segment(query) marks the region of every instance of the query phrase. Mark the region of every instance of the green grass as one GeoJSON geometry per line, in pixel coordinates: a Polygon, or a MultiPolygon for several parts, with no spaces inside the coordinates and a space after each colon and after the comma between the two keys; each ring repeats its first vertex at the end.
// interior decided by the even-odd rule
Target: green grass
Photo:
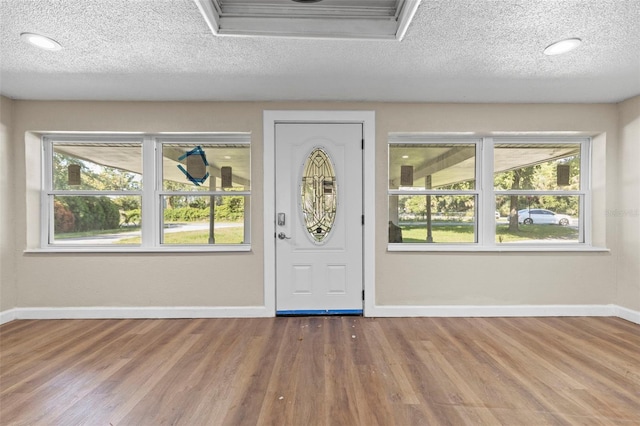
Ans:
{"type": "MultiPolygon", "coordinates": [[[[200,231],[191,231],[168,233],[164,234],[164,244],[171,245],[204,245],[208,244],[209,233],[207,229],[200,231]]],[[[221,228],[215,230],[215,244],[238,244],[242,243],[244,234],[242,225],[237,227],[221,228]]],[[[140,244],[140,237],[133,237],[118,241],[118,244],[140,244]]]]}
{"type": "MultiPolygon", "coordinates": [[[[441,226],[432,226],[432,233],[433,241],[437,243],[473,243],[475,238],[474,235],[474,227],[471,225],[445,225],[441,226]]],[[[402,229],[403,243],[425,243],[426,241],[427,232],[426,225],[411,225],[409,226],[401,226],[402,229]]]]}
{"type": "MultiPolygon", "coordinates": [[[[496,242],[537,241],[552,240],[559,241],[578,241],[578,230],[574,228],[555,225],[520,225],[518,232],[509,232],[507,224],[498,224],[496,228],[496,242]]],[[[461,224],[459,225],[440,225],[432,227],[432,235],[434,243],[474,243],[474,227],[470,224],[461,224]]],[[[164,237],[164,244],[171,245],[208,245],[208,230],[168,233],[164,237]]],[[[215,229],[216,244],[239,244],[243,242],[243,226],[215,229]]],[[[426,225],[402,225],[403,243],[425,243],[427,234],[426,225]]],[[[55,239],[63,239],[87,237],[106,234],[113,234],[136,231],[140,228],[119,228],[121,229],[57,234],[55,239]]],[[[140,244],[140,236],[119,240],[117,244],[140,244]]]]}
{"type": "Polygon", "coordinates": [[[96,230],[79,232],[59,233],[55,233],[55,239],[67,239],[78,238],[91,237],[99,235],[117,234],[124,233],[140,231],[140,226],[135,226],[137,227],[132,226],[132,227],[121,228],[106,230],[96,230]]]}
{"type": "Polygon", "coordinates": [[[496,242],[500,242],[500,237],[502,237],[502,242],[525,241],[530,240],[539,241],[550,240],[577,241],[579,236],[578,229],[572,227],[556,225],[519,225],[518,231],[514,232],[510,232],[508,228],[508,224],[501,224],[496,227],[496,242]]]}
{"type": "MultiPolygon", "coordinates": [[[[554,225],[520,225],[518,231],[512,233],[508,229],[508,224],[499,224],[496,228],[496,242],[503,242],[528,241],[542,241],[546,240],[577,241],[578,237],[578,230],[570,227],[554,225]]],[[[432,234],[434,243],[474,243],[474,227],[470,224],[462,224],[460,225],[445,225],[432,227],[432,234]]],[[[426,224],[420,225],[405,225],[401,226],[404,243],[425,243],[427,234],[426,224]]]]}

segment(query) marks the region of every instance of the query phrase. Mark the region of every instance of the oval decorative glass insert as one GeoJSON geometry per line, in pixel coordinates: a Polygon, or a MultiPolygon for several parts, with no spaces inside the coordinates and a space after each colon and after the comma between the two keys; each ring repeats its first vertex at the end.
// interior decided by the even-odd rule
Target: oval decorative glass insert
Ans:
{"type": "Polygon", "coordinates": [[[316,148],[309,155],[304,166],[301,185],[301,207],[307,231],[316,242],[322,242],[331,231],[336,217],[337,197],[337,184],[333,165],[327,153],[322,148],[316,148]]]}

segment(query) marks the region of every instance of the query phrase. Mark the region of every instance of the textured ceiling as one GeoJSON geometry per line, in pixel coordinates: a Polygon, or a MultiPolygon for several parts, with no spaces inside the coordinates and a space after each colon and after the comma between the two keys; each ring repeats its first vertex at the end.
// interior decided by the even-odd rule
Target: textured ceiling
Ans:
{"type": "Polygon", "coordinates": [[[327,100],[354,101],[485,102],[615,102],[640,94],[640,0],[423,0],[403,41],[314,40],[271,38],[214,37],[193,0],[0,0],[0,92],[7,97],[23,99],[174,100],[327,100]],[[42,51],[24,43],[19,36],[23,31],[49,35],[65,47],[59,52],[42,51]],[[583,38],[583,45],[566,55],[546,56],[541,52],[549,43],[568,37],[583,38]]]}

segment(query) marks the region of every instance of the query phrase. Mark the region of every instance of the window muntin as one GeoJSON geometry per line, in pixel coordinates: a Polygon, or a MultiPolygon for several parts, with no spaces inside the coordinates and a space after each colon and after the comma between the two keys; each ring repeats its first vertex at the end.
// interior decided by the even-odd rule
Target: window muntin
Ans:
{"type": "Polygon", "coordinates": [[[130,137],[123,135],[50,135],[43,137],[44,169],[42,240],[43,247],[121,249],[134,250],[170,247],[174,250],[183,250],[191,247],[209,250],[229,250],[249,248],[249,214],[244,210],[250,206],[250,140],[248,134],[211,134],[194,137],[187,135],[158,136],[152,135],[137,135],[130,137]],[[163,148],[167,145],[170,149],[187,151],[200,147],[207,157],[206,176],[198,186],[177,167],[179,161],[169,164],[171,158],[163,148]],[[198,236],[194,237],[190,231],[207,229],[205,242],[198,236]],[[209,239],[209,227],[217,238],[209,239]]]}
{"type": "MultiPolygon", "coordinates": [[[[469,247],[511,247],[521,249],[528,245],[534,247],[557,247],[590,245],[590,220],[589,207],[591,202],[589,173],[590,165],[590,139],[575,137],[487,137],[479,139],[470,137],[465,141],[476,146],[474,160],[461,149],[459,156],[445,153],[449,144],[462,148],[465,142],[464,137],[439,137],[428,135],[391,133],[389,140],[389,250],[437,250],[448,245],[455,251],[454,244],[460,242],[469,247]],[[435,232],[439,217],[452,217],[450,208],[436,208],[432,198],[443,195],[462,197],[473,195],[473,214],[474,240],[464,239],[443,241],[439,244],[414,244],[418,242],[431,243],[431,239],[422,235],[428,233],[425,216],[420,224],[414,214],[407,214],[406,203],[408,196],[417,197],[415,203],[425,207],[427,195],[431,196],[431,235],[434,242],[439,242],[435,232]],[[436,153],[437,160],[424,161],[424,157],[435,155],[423,155],[421,160],[410,165],[411,149],[436,153]],[[435,173],[451,176],[449,185],[434,180],[435,173]],[[429,166],[435,167],[429,180],[422,170],[429,166]],[[469,167],[474,162],[475,180],[469,179],[469,167]],[[399,243],[401,234],[408,236],[399,243]],[[418,239],[411,237],[420,231],[418,239]],[[413,167],[402,170],[407,164],[413,167]]],[[[467,226],[465,235],[471,235],[467,226]]]]}
{"type": "Polygon", "coordinates": [[[389,145],[389,184],[388,189],[389,211],[389,244],[417,244],[430,243],[447,244],[468,244],[477,242],[478,196],[477,183],[479,170],[477,166],[478,150],[477,140],[415,140],[413,136],[393,135],[389,145]]]}

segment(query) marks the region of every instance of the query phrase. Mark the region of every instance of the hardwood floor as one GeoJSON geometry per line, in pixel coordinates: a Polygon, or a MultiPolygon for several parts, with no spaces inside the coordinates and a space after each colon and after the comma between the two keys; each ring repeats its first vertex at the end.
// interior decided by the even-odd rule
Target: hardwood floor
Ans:
{"type": "Polygon", "coordinates": [[[15,321],[0,326],[0,425],[447,425],[640,424],[640,326],[617,318],[403,318],[315,317],[307,318],[156,320],[95,320],[15,321]]]}

